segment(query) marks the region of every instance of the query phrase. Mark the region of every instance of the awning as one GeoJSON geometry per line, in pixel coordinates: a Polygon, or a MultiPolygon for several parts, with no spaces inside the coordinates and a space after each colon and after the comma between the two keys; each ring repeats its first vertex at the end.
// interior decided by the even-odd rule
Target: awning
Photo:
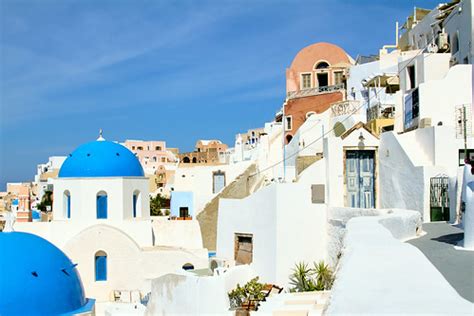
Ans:
{"type": "Polygon", "coordinates": [[[364,85],[366,87],[380,87],[395,86],[399,86],[399,79],[398,75],[394,74],[381,74],[373,77],[368,80],[364,85]]]}

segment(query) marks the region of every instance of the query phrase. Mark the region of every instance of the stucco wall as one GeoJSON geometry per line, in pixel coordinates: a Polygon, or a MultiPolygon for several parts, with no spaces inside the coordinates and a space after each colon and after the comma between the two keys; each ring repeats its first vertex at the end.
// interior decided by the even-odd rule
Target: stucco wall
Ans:
{"type": "Polygon", "coordinates": [[[202,248],[202,241],[201,232],[199,224],[196,220],[168,220],[159,218],[161,219],[153,220],[153,226],[155,245],[162,246],[178,247],[182,248],[197,249],[202,248]]]}
{"type": "MultiPolygon", "coordinates": [[[[394,237],[394,233],[401,224],[405,225],[407,220],[411,222],[410,217],[419,215],[415,212],[405,211],[382,217],[363,217],[351,219],[347,225],[347,232],[344,242],[343,254],[327,311],[327,315],[368,314],[425,314],[468,315],[472,313],[473,305],[458,294],[423,254],[420,250],[409,244],[403,243],[394,237]]],[[[402,237],[407,236],[408,232],[404,230],[398,230],[402,237]]]]}
{"type": "Polygon", "coordinates": [[[244,284],[256,275],[248,266],[238,266],[230,269],[224,274],[217,276],[201,277],[193,275],[189,273],[173,274],[168,274],[152,281],[152,288],[150,300],[147,308],[146,315],[168,315],[172,314],[181,315],[222,315],[227,313],[231,314],[234,312],[229,312],[229,301],[227,293],[236,287],[237,283],[244,284]]]}
{"type": "Polygon", "coordinates": [[[311,204],[311,186],[304,184],[290,183],[292,184],[273,184],[263,188],[247,198],[239,200],[221,199],[219,206],[217,245],[217,256],[232,260],[234,259],[234,243],[235,233],[246,233],[253,234],[253,260],[251,266],[261,278],[265,282],[275,283],[281,286],[288,286],[288,277],[296,262],[303,261],[310,263],[321,260],[326,258],[326,206],[322,204],[311,204]]]}
{"type": "Polygon", "coordinates": [[[71,220],[78,222],[87,222],[91,223],[97,221],[97,215],[96,196],[101,191],[105,191],[108,197],[107,208],[107,218],[113,220],[120,220],[133,218],[133,195],[135,191],[140,192],[137,210],[137,217],[142,218],[149,218],[149,184],[147,178],[131,177],[110,177],[106,178],[59,178],[54,180],[53,218],[59,220],[68,220],[65,206],[64,195],[64,191],[68,190],[70,194],[71,204],[71,220]]]}
{"type": "Polygon", "coordinates": [[[156,247],[143,249],[121,230],[107,225],[96,225],[85,230],[67,242],[63,249],[73,262],[77,264],[87,295],[95,298],[99,301],[109,301],[112,290],[139,290],[144,294],[150,291],[150,280],[165,274],[179,270],[184,263],[191,263],[197,268],[207,267],[207,251],[203,249],[192,249],[164,248],[156,247]],[[104,251],[107,255],[107,281],[95,281],[95,275],[94,256],[99,251],[104,251]]]}
{"type": "Polygon", "coordinates": [[[225,177],[226,185],[229,185],[233,181],[250,166],[251,162],[247,161],[243,161],[235,164],[212,166],[181,167],[176,170],[174,183],[172,185],[175,191],[191,191],[194,195],[194,203],[195,217],[202,211],[206,204],[210,202],[220,192],[213,193],[213,172],[220,170],[225,172],[225,177]]]}

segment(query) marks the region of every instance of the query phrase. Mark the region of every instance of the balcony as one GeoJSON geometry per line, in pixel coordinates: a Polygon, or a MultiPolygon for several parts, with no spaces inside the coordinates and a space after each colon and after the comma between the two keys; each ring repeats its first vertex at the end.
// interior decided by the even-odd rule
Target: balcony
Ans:
{"type": "Polygon", "coordinates": [[[373,106],[368,109],[367,110],[367,120],[368,122],[372,120],[379,119],[393,119],[395,114],[395,105],[391,104],[378,104],[374,106],[373,106]]]}
{"type": "Polygon", "coordinates": [[[343,83],[339,84],[330,86],[325,86],[312,88],[296,91],[291,91],[287,93],[287,99],[292,99],[318,95],[326,93],[331,93],[346,89],[345,88],[345,85],[343,83]]]}
{"type": "Polygon", "coordinates": [[[333,103],[331,106],[331,116],[334,117],[345,115],[355,115],[360,114],[360,101],[354,100],[344,100],[346,101],[341,101],[333,103]]]}

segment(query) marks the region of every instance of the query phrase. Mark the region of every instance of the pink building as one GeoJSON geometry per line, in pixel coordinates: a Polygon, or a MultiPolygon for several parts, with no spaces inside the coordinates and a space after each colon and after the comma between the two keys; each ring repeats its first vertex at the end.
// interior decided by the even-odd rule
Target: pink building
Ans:
{"type": "Polygon", "coordinates": [[[127,140],[122,144],[133,152],[137,156],[146,174],[156,174],[158,170],[161,170],[160,166],[172,164],[173,165],[175,164],[177,159],[171,150],[166,149],[166,142],[162,141],[153,141],[131,140],[127,140]]]}

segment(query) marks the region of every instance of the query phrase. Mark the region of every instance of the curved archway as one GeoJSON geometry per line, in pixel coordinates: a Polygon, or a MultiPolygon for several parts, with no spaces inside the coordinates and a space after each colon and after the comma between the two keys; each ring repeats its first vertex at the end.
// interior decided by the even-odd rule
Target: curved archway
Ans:
{"type": "Polygon", "coordinates": [[[190,163],[190,158],[188,157],[184,157],[182,161],[184,163],[190,163]]]}
{"type": "Polygon", "coordinates": [[[329,68],[329,63],[325,61],[318,61],[315,66],[314,69],[316,69],[316,70],[329,68]]]}
{"type": "Polygon", "coordinates": [[[195,157],[192,158],[192,163],[197,163],[197,158],[195,157]]]}
{"type": "Polygon", "coordinates": [[[96,196],[96,214],[97,219],[107,219],[108,203],[108,197],[106,192],[104,191],[99,191],[96,196]]]}
{"type": "Polygon", "coordinates": [[[291,141],[293,137],[291,134],[287,134],[289,135],[286,135],[286,142],[288,145],[291,141]]]}
{"type": "Polygon", "coordinates": [[[107,255],[105,251],[100,250],[95,253],[94,257],[95,277],[95,281],[107,281],[107,255]]]}
{"type": "Polygon", "coordinates": [[[71,218],[71,197],[70,192],[69,190],[65,190],[63,193],[63,213],[65,218],[71,218]]]}

